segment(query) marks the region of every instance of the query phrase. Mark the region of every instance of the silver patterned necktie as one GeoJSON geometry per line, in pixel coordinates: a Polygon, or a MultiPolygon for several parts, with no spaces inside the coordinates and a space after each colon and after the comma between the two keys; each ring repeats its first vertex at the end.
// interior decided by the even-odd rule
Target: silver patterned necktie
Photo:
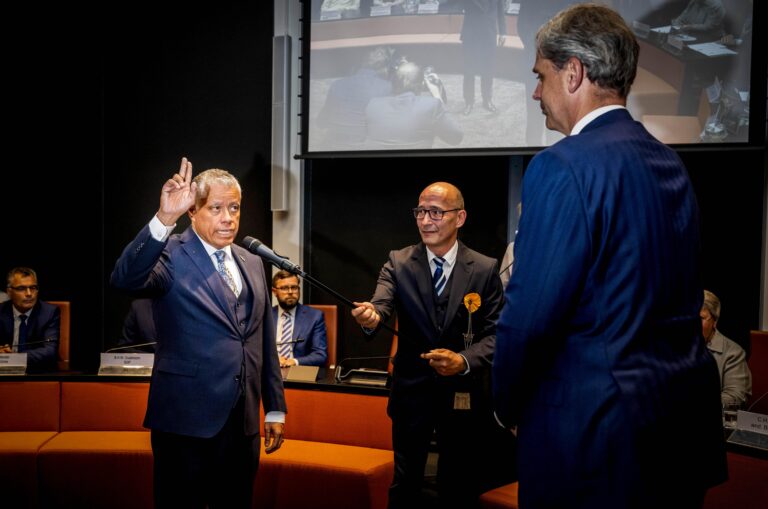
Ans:
{"type": "Polygon", "coordinates": [[[237,288],[234,279],[232,275],[224,263],[225,257],[226,255],[224,251],[220,250],[213,252],[217,260],[217,270],[223,279],[226,284],[236,296],[238,295],[237,288]]]}

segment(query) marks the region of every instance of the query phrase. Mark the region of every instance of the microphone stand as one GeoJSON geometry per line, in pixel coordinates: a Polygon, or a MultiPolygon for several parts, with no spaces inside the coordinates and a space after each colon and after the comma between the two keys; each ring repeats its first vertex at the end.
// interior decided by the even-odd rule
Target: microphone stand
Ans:
{"type": "MultiPolygon", "coordinates": [[[[351,309],[355,309],[357,306],[352,301],[326,285],[309,274],[297,265],[292,265],[290,268],[277,266],[299,276],[314,286],[327,292],[346,305],[351,309]]],[[[397,330],[385,323],[380,321],[379,325],[380,327],[389,331],[396,335],[399,334],[397,330]]],[[[273,264],[272,260],[268,260],[273,264]]]]}

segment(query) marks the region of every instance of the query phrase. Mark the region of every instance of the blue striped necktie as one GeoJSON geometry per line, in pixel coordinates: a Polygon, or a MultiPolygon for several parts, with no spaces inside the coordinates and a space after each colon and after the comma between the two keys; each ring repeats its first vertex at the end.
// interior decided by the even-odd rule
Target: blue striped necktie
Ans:
{"type": "Polygon", "coordinates": [[[446,283],[446,279],[445,275],[443,271],[443,264],[445,263],[445,259],[441,257],[435,257],[434,260],[436,267],[435,271],[433,275],[433,285],[438,296],[439,296],[444,288],[446,283]]]}
{"type": "Polygon", "coordinates": [[[279,356],[285,358],[292,358],[292,325],[291,315],[288,313],[283,313],[283,319],[282,330],[280,340],[278,347],[279,356]]]}

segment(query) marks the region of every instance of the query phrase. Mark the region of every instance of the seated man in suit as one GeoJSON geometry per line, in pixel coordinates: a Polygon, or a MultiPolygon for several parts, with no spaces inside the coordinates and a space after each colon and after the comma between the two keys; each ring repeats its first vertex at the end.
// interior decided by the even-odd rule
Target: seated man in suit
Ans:
{"type": "Polygon", "coordinates": [[[298,303],[301,295],[298,276],[281,269],[273,278],[273,291],[278,301],[279,306],[273,306],[273,316],[277,325],[277,347],[281,367],[288,367],[296,365],[321,366],[325,364],[327,357],[327,333],[323,313],[318,310],[298,303]],[[280,311],[278,321],[278,308],[280,311]]]}
{"type": "Polygon", "coordinates": [[[38,300],[39,288],[35,271],[25,267],[18,267],[9,271],[7,278],[7,289],[10,300],[0,304],[0,353],[23,352],[28,354],[28,371],[46,371],[55,369],[57,357],[60,328],[60,311],[58,307],[38,300]]]}
{"type": "Polygon", "coordinates": [[[157,340],[157,336],[153,312],[153,300],[150,298],[137,298],[132,301],[128,313],[125,318],[121,337],[118,342],[119,346],[123,347],[134,346],[134,348],[122,350],[127,351],[154,353],[157,340]]]}

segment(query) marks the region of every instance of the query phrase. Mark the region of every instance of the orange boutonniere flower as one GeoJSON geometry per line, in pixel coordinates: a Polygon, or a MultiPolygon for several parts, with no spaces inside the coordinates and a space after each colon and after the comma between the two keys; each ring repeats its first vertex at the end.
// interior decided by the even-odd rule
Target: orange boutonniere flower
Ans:
{"type": "Polygon", "coordinates": [[[472,331],[472,314],[477,311],[481,305],[481,296],[477,293],[474,292],[464,295],[463,302],[469,313],[468,316],[468,326],[467,333],[463,334],[464,338],[464,344],[466,350],[472,343],[474,335],[472,331]]]}
{"type": "Polygon", "coordinates": [[[469,293],[464,296],[463,301],[465,306],[468,310],[470,314],[474,313],[481,305],[481,298],[479,294],[472,292],[474,293],[469,293]]]}

